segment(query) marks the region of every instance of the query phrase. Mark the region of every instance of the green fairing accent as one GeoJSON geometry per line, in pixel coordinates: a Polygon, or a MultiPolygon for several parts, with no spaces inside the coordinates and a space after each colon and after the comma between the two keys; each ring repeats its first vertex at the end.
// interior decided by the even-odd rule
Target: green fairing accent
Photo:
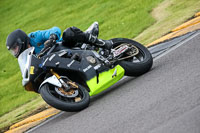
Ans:
{"type": "Polygon", "coordinates": [[[87,80],[87,84],[90,89],[90,94],[89,92],[90,96],[91,96],[95,95],[103,91],[109,87],[114,84],[118,81],[124,76],[124,72],[125,72],[123,68],[119,65],[118,64],[115,68],[111,69],[108,71],[103,72],[99,74],[99,82],[97,85],[97,76],[96,76],[88,81],[87,80]],[[114,75],[115,69],[117,69],[117,73],[116,76],[112,77],[113,73],[114,75]]]}

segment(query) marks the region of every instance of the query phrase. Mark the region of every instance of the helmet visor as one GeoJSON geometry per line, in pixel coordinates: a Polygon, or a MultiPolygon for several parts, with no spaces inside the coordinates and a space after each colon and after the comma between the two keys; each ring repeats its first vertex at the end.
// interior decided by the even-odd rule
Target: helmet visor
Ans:
{"type": "Polygon", "coordinates": [[[10,53],[15,57],[18,57],[19,56],[20,48],[20,47],[17,43],[15,44],[10,48],[9,49],[10,53]]]}

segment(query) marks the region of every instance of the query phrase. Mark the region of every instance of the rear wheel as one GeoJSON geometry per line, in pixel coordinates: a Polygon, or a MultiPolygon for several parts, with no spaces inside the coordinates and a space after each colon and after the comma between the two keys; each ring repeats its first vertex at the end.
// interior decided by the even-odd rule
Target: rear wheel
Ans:
{"type": "Polygon", "coordinates": [[[62,80],[66,81],[67,85],[71,87],[70,88],[67,92],[65,88],[60,88],[48,83],[45,84],[41,87],[40,92],[41,95],[44,100],[50,105],[60,110],[73,112],[74,111],[79,111],[89,106],[90,101],[90,97],[88,91],[82,86],[76,83],[70,81],[70,83],[67,79],[67,78],[62,80]]]}
{"type": "Polygon", "coordinates": [[[125,75],[130,76],[139,76],[147,72],[151,69],[153,63],[153,59],[151,54],[148,49],[141,44],[133,40],[128,39],[124,38],[116,38],[111,40],[114,42],[113,46],[114,48],[119,46],[120,45],[124,44],[130,46],[132,45],[131,50],[128,51],[124,53],[123,57],[120,58],[125,58],[117,63],[122,66],[125,70],[125,75]],[[134,56],[131,56],[132,55],[134,56]],[[126,58],[127,57],[129,58],[126,58]]]}

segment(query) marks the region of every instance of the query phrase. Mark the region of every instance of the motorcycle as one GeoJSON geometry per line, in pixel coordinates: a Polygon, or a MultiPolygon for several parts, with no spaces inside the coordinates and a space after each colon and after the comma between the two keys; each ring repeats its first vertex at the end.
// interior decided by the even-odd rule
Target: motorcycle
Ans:
{"type": "Polygon", "coordinates": [[[148,49],[136,41],[124,38],[115,38],[110,40],[113,42],[113,46],[111,50],[107,50],[96,46],[92,46],[88,44],[82,44],[82,46],[78,48],[69,48],[62,46],[62,44],[58,42],[53,44],[47,48],[43,49],[39,55],[34,55],[34,47],[30,47],[20,54],[18,61],[22,75],[22,84],[27,91],[33,91],[40,94],[46,103],[60,110],[67,111],[79,111],[89,106],[90,101],[90,97],[96,95],[105,90],[120,80],[124,76],[139,76],[147,72],[151,69],[153,62],[151,54],[148,49]]]}

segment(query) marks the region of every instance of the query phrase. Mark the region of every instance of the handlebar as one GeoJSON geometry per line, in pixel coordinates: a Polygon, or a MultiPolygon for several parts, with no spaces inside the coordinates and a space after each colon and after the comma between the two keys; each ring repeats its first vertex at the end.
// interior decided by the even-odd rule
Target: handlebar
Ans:
{"type": "Polygon", "coordinates": [[[54,43],[49,43],[48,45],[43,48],[37,56],[39,58],[42,56],[46,55],[44,54],[48,55],[52,52],[59,43],[53,42],[54,43]]]}

